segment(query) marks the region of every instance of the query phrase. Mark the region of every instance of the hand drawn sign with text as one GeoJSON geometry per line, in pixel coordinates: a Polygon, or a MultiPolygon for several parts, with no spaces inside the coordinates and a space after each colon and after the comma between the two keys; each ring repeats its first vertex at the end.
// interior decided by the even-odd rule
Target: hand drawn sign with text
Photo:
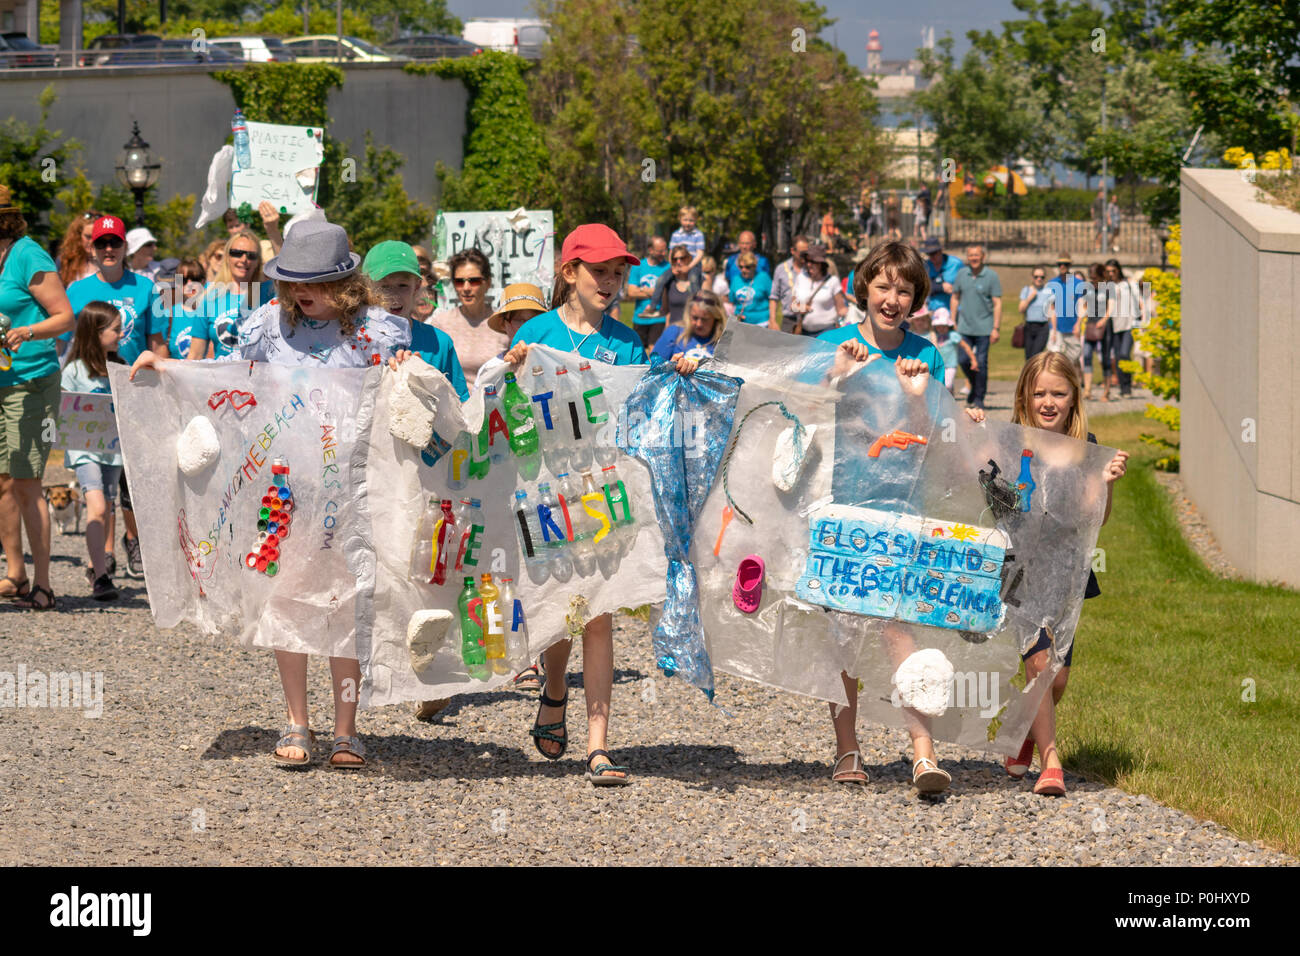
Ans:
{"type": "Polygon", "coordinates": [[[314,205],[318,179],[317,173],[323,157],[323,131],[318,128],[247,122],[253,166],[243,170],[236,165],[232,171],[230,207],[236,209],[245,201],[255,209],[264,199],[284,214],[291,215],[314,205]]]}
{"type": "Polygon", "coordinates": [[[84,393],[64,392],[61,400],[58,423],[53,448],[77,452],[118,453],[120,448],[113,396],[108,393],[84,393]]]}

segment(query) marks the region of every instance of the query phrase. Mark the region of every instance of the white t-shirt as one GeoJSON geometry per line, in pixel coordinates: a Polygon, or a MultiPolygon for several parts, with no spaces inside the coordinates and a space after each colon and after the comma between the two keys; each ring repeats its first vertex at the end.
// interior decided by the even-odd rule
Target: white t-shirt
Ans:
{"type": "Polygon", "coordinates": [[[793,301],[801,304],[808,303],[811,299],[812,309],[804,315],[802,322],[803,329],[809,332],[819,332],[839,326],[839,317],[836,311],[834,297],[839,288],[837,280],[832,274],[815,282],[805,273],[801,273],[796,277],[793,289],[793,301]]]}

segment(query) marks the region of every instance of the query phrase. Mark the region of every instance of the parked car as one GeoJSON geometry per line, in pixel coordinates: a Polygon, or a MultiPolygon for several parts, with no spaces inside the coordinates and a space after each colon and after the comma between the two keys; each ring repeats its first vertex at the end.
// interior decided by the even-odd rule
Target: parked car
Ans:
{"type": "Polygon", "coordinates": [[[540,60],[542,48],[548,39],[548,27],[545,21],[508,18],[479,18],[465,22],[462,38],[485,49],[511,52],[530,60],[540,60]]]}
{"type": "Polygon", "coordinates": [[[343,35],[341,50],[338,37],[333,35],[313,35],[283,40],[283,45],[296,57],[298,62],[308,63],[317,62],[336,62],[340,60],[347,62],[399,62],[409,60],[407,56],[389,53],[359,38],[343,35]]]}
{"type": "Polygon", "coordinates": [[[392,53],[404,55],[413,59],[433,59],[474,55],[482,52],[482,48],[459,37],[447,35],[429,34],[402,38],[386,45],[385,49],[392,53]]]}
{"type": "Polygon", "coordinates": [[[126,65],[166,65],[196,63],[234,64],[240,62],[240,58],[230,52],[207,45],[204,49],[196,51],[192,39],[179,39],[162,39],[153,44],[138,44],[109,52],[103,65],[119,66],[126,65]]]}
{"type": "Polygon", "coordinates": [[[56,65],[56,54],[32,41],[25,33],[17,32],[0,33],[0,68],[23,68],[52,67],[56,65]]]}
{"type": "Polygon", "coordinates": [[[120,35],[103,35],[96,37],[87,44],[78,61],[80,66],[93,66],[107,63],[110,52],[121,51],[147,46],[155,46],[161,43],[161,37],[153,34],[122,34],[120,35]]]}
{"type": "Polygon", "coordinates": [[[236,58],[251,62],[294,62],[297,58],[285,45],[281,38],[270,36],[236,36],[213,38],[208,41],[209,46],[229,53],[236,58]]]}

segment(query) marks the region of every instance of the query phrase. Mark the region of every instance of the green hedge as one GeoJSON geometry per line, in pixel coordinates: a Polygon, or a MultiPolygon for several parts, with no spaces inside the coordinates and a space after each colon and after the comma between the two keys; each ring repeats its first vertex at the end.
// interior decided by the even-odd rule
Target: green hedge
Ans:
{"type": "MultiPolygon", "coordinates": [[[[1007,220],[1091,221],[1091,204],[1096,196],[1096,189],[1060,188],[1031,188],[1026,196],[989,196],[979,191],[973,194],[960,196],[956,204],[958,212],[963,218],[1007,220]]],[[[1126,221],[1137,215],[1135,201],[1139,203],[1160,190],[1154,185],[1141,185],[1134,189],[1122,185],[1117,195],[1126,221]]]]}

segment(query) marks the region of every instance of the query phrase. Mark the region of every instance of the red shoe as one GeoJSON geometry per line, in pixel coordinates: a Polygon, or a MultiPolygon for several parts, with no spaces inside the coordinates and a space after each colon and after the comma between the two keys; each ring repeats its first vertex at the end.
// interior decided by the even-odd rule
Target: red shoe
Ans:
{"type": "Polygon", "coordinates": [[[754,613],[758,609],[761,598],[765,566],[761,557],[751,554],[743,559],[739,567],[733,589],[733,600],[737,608],[747,614],[754,613]]]}
{"type": "Polygon", "coordinates": [[[1063,770],[1059,768],[1044,768],[1034,788],[1034,793],[1046,796],[1063,796],[1066,792],[1063,776],[1063,770]]]}
{"type": "Polygon", "coordinates": [[[1022,779],[1031,765],[1034,751],[1034,743],[1032,739],[1027,737],[1017,757],[1013,758],[1007,758],[1005,762],[1005,768],[1008,775],[1016,779],[1022,779]]]}

